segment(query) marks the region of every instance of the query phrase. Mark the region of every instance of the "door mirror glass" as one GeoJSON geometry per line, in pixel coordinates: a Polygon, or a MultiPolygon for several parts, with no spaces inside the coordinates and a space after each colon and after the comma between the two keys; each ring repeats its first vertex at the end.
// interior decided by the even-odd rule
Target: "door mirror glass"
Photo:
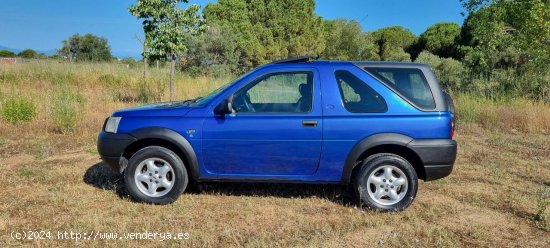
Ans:
{"type": "Polygon", "coordinates": [[[232,97],[225,99],[214,109],[214,113],[217,115],[221,115],[230,114],[234,112],[232,106],[232,97]]]}

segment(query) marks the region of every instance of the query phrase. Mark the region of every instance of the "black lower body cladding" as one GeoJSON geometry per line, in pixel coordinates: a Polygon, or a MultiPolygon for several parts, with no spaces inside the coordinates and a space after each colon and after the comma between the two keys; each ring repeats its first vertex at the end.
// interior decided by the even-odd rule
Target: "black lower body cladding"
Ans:
{"type": "Polygon", "coordinates": [[[407,146],[413,150],[420,158],[424,164],[425,170],[426,181],[439,179],[447,176],[452,172],[457,152],[457,142],[449,139],[428,139],[424,140],[420,139],[416,139],[409,143],[407,146]]]}
{"type": "Polygon", "coordinates": [[[121,172],[121,168],[125,166],[120,164],[126,162],[120,160],[124,158],[122,156],[126,148],[137,140],[133,136],[125,134],[117,134],[109,133],[102,131],[99,135],[97,144],[98,152],[102,160],[112,168],[115,172],[121,172]]]}

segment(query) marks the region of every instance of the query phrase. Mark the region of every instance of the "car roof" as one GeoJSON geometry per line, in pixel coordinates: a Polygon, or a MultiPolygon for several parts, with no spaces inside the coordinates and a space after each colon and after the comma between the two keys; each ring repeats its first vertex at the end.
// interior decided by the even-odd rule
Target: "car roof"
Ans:
{"type": "Polygon", "coordinates": [[[350,63],[360,67],[388,67],[397,68],[401,67],[412,68],[429,67],[428,65],[419,63],[407,62],[383,61],[351,61],[329,60],[315,60],[309,56],[300,56],[296,57],[292,57],[280,60],[277,60],[270,63],[267,65],[302,65],[306,64],[313,65],[324,65],[326,66],[342,64],[348,64],[350,63]]]}
{"type": "Polygon", "coordinates": [[[382,61],[350,61],[328,60],[316,60],[312,61],[302,61],[296,62],[292,61],[279,63],[270,63],[263,66],[262,67],[280,66],[285,67],[313,66],[330,66],[347,65],[352,64],[362,68],[363,67],[377,67],[400,68],[421,68],[425,67],[429,68],[429,66],[425,64],[420,63],[404,62],[382,61]]]}

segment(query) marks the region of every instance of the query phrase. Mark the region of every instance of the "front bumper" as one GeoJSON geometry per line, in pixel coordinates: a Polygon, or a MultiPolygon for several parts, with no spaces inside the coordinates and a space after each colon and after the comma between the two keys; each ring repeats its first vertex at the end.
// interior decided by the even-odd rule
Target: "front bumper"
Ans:
{"type": "Polygon", "coordinates": [[[109,133],[102,131],[98,137],[97,149],[101,159],[115,171],[121,173],[125,168],[127,164],[127,160],[123,156],[125,149],[132,143],[137,139],[130,135],[124,134],[117,134],[109,133]]]}
{"type": "Polygon", "coordinates": [[[436,180],[448,176],[452,171],[456,159],[457,149],[457,143],[455,140],[445,139],[434,139],[424,140],[420,139],[418,140],[414,140],[408,144],[408,147],[412,149],[420,158],[424,164],[425,172],[425,181],[436,180]]]}

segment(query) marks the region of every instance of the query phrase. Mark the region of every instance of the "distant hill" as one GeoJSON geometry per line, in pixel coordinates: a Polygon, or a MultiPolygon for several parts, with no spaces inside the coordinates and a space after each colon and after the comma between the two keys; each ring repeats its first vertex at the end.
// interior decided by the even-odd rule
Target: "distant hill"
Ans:
{"type": "MultiPolygon", "coordinates": [[[[17,54],[18,53],[24,50],[25,49],[16,48],[12,48],[0,45],[0,50],[8,50],[13,52],[17,54]]],[[[57,51],[56,49],[52,49],[50,50],[36,50],[37,53],[43,53],[49,56],[53,55],[57,53],[57,51]]]]}

